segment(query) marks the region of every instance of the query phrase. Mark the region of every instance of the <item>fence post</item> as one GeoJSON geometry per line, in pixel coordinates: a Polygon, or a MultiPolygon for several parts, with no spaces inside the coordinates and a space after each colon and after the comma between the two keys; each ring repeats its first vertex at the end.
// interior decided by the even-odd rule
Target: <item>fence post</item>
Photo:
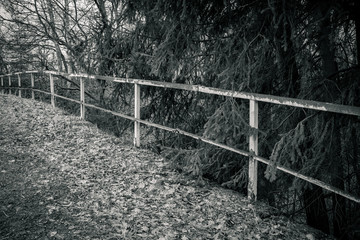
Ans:
{"type": "Polygon", "coordinates": [[[84,84],[84,80],[81,76],[80,78],[80,103],[81,101],[80,106],[80,116],[82,120],[85,120],[85,104],[84,106],[85,100],[85,93],[84,84]]]}
{"type": "Polygon", "coordinates": [[[20,87],[21,89],[21,78],[19,73],[18,76],[18,86],[19,90],[18,88],[19,97],[22,97],[22,93],[20,87]]]}
{"type": "MultiPolygon", "coordinates": [[[[140,85],[136,83],[134,83],[135,98],[134,105],[134,117],[138,119],[140,118],[140,85]]],[[[137,121],[135,121],[134,124],[134,146],[136,147],[140,147],[140,123],[137,121]]]]}
{"type": "Polygon", "coordinates": [[[4,86],[3,77],[1,77],[1,93],[4,94],[4,87],[3,89],[4,86]]]}
{"type": "MultiPolygon", "coordinates": [[[[256,131],[258,128],[258,101],[254,100],[250,100],[250,106],[249,115],[250,113],[249,122],[250,126],[252,130],[249,137],[249,151],[253,154],[257,155],[258,153],[258,132],[256,131]]],[[[258,162],[251,155],[249,158],[249,173],[248,194],[248,198],[255,200],[257,199],[257,192],[258,162]]]]}
{"type": "Polygon", "coordinates": [[[11,94],[11,78],[10,74],[8,78],[9,82],[9,94],[11,94]]]}
{"type": "Polygon", "coordinates": [[[52,74],[50,72],[50,84],[51,100],[51,104],[54,109],[55,107],[55,103],[54,88],[54,83],[52,74]]]}
{"type": "Polygon", "coordinates": [[[34,87],[34,80],[33,73],[31,73],[31,81],[32,95],[32,99],[34,100],[35,99],[34,90],[33,91],[34,87]]]}

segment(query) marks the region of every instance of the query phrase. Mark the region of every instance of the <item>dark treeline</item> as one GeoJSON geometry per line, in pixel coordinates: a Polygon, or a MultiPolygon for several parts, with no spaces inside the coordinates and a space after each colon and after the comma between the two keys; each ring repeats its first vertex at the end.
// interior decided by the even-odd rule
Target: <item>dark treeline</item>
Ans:
{"type": "MultiPolygon", "coordinates": [[[[125,76],[178,83],[197,84],[226,89],[314,100],[356,106],[360,106],[360,2],[356,0],[270,0],[266,1],[230,0],[178,0],[91,0],[87,1],[65,0],[8,0],[1,3],[0,72],[4,73],[17,71],[47,69],[68,72],[84,72],[105,75],[125,76]]],[[[260,104],[259,135],[259,155],[270,159],[275,164],[283,165],[326,182],[338,188],[360,196],[360,165],[359,160],[360,118],[329,113],[264,104],[260,104]]],[[[248,149],[248,102],[180,91],[165,90],[143,87],[142,92],[142,118],[172,127],[180,128],[241,149],[248,149]]],[[[340,239],[355,239],[356,230],[360,228],[360,206],[339,196],[261,165],[259,196],[284,214],[295,217],[304,212],[308,224],[340,239]]],[[[198,177],[206,177],[238,191],[245,192],[247,184],[247,158],[183,137],[149,128],[149,133],[154,136],[152,144],[161,147],[177,169],[198,177]]],[[[111,109],[131,104],[130,86],[110,84],[99,80],[96,85],[91,86],[98,103],[111,109]]],[[[130,124],[116,124],[117,132],[130,124]]],[[[108,117],[99,118],[103,122],[110,121],[108,117]]]]}

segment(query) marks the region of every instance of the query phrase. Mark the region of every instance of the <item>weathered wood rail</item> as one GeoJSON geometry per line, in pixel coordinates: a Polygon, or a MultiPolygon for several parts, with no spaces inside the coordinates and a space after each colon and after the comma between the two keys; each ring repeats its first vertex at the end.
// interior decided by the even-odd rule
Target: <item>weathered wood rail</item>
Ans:
{"type": "MultiPolygon", "coordinates": [[[[248,197],[256,200],[257,194],[258,161],[268,165],[272,163],[268,159],[258,156],[258,135],[255,130],[249,137],[249,147],[248,151],[242,150],[222,144],[182,130],[177,128],[172,128],[140,119],[140,105],[141,101],[140,96],[141,86],[147,86],[174,89],[196,92],[249,100],[249,125],[253,128],[258,129],[258,115],[259,113],[258,102],[263,102],[307,109],[337,113],[360,117],[360,107],[343,105],[314,101],[275,96],[251,93],[233,91],[196,85],[192,85],[154,81],[139,79],[124,78],[84,74],[69,74],[51,71],[28,71],[4,75],[0,76],[1,80],[1,93],[4,94],[6,88],[11,95],[13,89],[17,89],[20,97],[22,96],[22,90],[31,90],[32,95],[32,99],[35,99],[34,91],[51,95],[51,105],[55,108],[55,98],[60,98],[80,104],[80,117],[85,120],[85,107],[97,109],[130,120],[134,122],[134,145],[140,148],[140,124],[142,124],[164,130],[187,136],[221,148],[231,151],[249,158],[249,170],[248,197]],[[134,117],[102,108],[85,102],[85,79],[96,79],[110,81],[118,83],[126,83],[134,85],[134,117]],[[54,88],[54,75],[80,79],[80,99],[76,100],[56,94],[54,88]],[[34,73],[40,73],[49,75],[50,92],[34,88],[34,73]],[[23,88],[21,84],[21,75],[31,74],[31,88],[23,88]],[[17,86],[12,85],[12,76],[17,76],[18,80],[17,86]],[[8,77],[8,86],[3,85],[8,77]]],[[[284,172],[333,192],[357,203],[360,203],[360,197],[354,195],[332,186],[324,182],[302,174],[283,166],[276,166],[277,169],[284,172]]]]}

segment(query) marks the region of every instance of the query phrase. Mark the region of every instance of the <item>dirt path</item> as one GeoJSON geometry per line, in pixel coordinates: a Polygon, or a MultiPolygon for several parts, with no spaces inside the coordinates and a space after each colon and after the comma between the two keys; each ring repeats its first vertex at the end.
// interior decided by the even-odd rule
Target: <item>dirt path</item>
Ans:
{"type": "Polygon", "coordinates": [[[50,105],[30,100],[0,94],[0,240],[8,239],[183,239],[312,239],[316,234],[312,229],[280,217],[260,218],[259,213],[267,210],[263,206],[251,204],[243,195],[210,184],[200,187],[194,181],[171,170],[161,157],[147,151],[122,144],[121,140],[100,131],[90,123],[82,121],[77,117],[71,116],[58,109],[52,109],[50,105]]]}

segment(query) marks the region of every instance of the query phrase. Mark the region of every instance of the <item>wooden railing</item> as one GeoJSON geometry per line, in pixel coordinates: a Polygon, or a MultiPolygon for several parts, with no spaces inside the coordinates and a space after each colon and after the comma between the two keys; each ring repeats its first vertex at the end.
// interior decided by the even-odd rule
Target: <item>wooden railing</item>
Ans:
{"type": "MultiPolygon", "coordinates": [[[[80,104],[80,117],[85,120],[85,107],[101,110],[123,118],[128,119],[134,122],[134,145],[140,148],[140,123],[149,126],[187,136],[221,148],[231,151],[249,158],[249,164],[248,197],[256,200],[257,194],[258,161],[268,165],[271,164],[269,159],[258,156],[258,132],[253,130],[249,137],[249,147],[248,151],[242,150],[222,144],[182,130],[177,128],[172,128],[140,119],[140,96],[141,86],[148,86],[183,90],[243,99],[249,100],[249,126],[258,130],[258,115],[259,113],[258,102],[263,102],[307,109],[337,113],[356,116],[360,117],[360,107],[342,105],[329,103],[275,96],[260,94],[241,92],[227,90],[196,85],[192,85],[154,81],[139,79],[124,78],[83,74],[69,74],[51,71],[28,71],[0,76],[1,80],[1,93],[4,93],[6,88],[10,94],[13,89],[17,89],[20,98],[23,90],[31,90],[32,94],[32,99],[34,99],[34,92],[39,92],[51,95],[51,105],[55,108],[55,97],[60,98],[80,104]],[[94,79],[110,81],[118,83],[126,83],[134,85],[134,117],[102,108],[85,102],[85,87],[84,83],[85,79],[94,79]],[[54,75],[80,79],[80,99],[76,100],[56,94],[54,90],[54,75]],[[45,91],[34,88],[34,73],[48,74],[50,81],[50,92],[45,91]],[[23,88],[21,84],[21,74],[31,74],[31,88],[23,88]],[[17,76],[18,80],[18,85],[13,87],[11,77],[17,76]],[[4,82],[8,77],[8,86],[5,87],[4,82]]],[[[360,197],[354,195],[332,186],[324,182],[302,174],[283,166],[276,166],[277,169],[330,191],[340,195],[355,202],[360,203],[360,197]]]]}

